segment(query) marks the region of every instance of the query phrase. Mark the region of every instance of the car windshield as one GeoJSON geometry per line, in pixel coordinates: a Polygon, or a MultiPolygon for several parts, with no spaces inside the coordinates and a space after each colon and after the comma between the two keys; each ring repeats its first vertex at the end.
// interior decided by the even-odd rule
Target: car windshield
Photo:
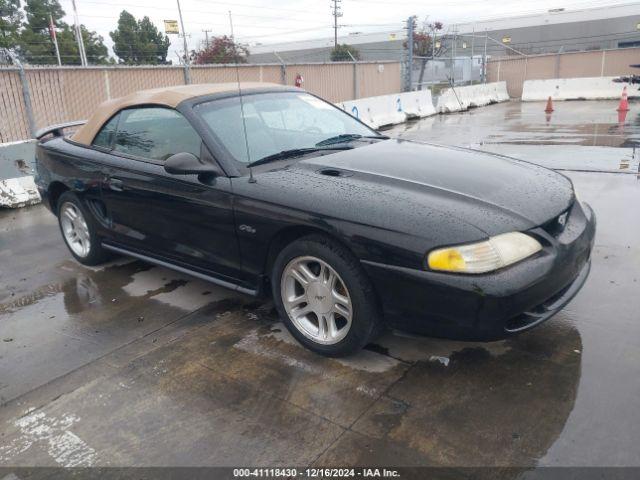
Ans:
{"type": "Polygon", "coordinates": [[[252,163],[280,153],[303,149],[310,149],[303,153],[308,153],[314,149],[323,150],[364,137],[379,137],[377,133],[359,122],[341,110],[318,98],[303,92],[278,92],[276,93],[250,94],[242,96],[245,123],[243,127],[240,99],[235,97],[207,102],[197,105],[195,109],[208,126],[211,132],[237,161],[244,163],[252,163]],[[246,125],[247,143],[245,143],[244,130],[246,125]]]}

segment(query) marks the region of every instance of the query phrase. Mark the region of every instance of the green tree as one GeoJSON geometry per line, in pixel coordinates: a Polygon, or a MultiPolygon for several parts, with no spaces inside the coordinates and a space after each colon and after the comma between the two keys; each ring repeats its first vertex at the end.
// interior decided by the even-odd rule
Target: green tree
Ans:
{"type": "MultiPolygon", "coordinates": [[[[53,20],[62,63],[66,65],[81,65],[80,57],[74,30],[62,20],[65,14],[58,0],[27,0],[25,7],[26,21],[20,33],[19,45],[21,58],[32,64],[57,64],[54,44],[49,30],[50,18],[53,20]]],[[[108,55],[108,51],[101,36],[81,25],[81,32],[89,64],[105,64],[111,61],[108,55]]]]}
{"type": "Polygon", "coordinates": [[[169,45],[170,41],[168,37],[158,30],[148,17],[144,17],[137,21],[135,17],[125,10],[120,13],[117,29],[109,33],[114,43],[114,51],[120,62],[127,64],[166,64],[169,45]]]}
{"type": "Polygon", "coordinates": [[[115,62],[109,55],[108,49],[104,43],[104,38],[93,31],[88,30],[82,23],[80,26],[88,62],[92,64],[110,64],[115,62]]]}
{"type": "Polygon", "coordinates": [[[22,12],[20,9],[20,0],[0,0],[0,48],[15,48],[18,43],[19,30],[21,25],[22,17],[22,12]]]}
{"type": "Polygon", "coordinates": [[[27,0],[24,10],[25,10],[27,22],[25,26],[28,26],[35,31],[47,32],[49,23],[49,16],[51,15],[56,23],[57,23],[64,17],[65,13],[58,0],[27,0]]]}
{"type": "Polygon", "coordinates": [[[358,50],[354,47],[350,45],[342,44],[343,45],[338,45],[332,50],[330,55],[331,61],[337,62],[340,61],[353,61],[352,57],[357,60],[360,58],[360,54],[358,50]]]}
{"type": "Polygon", "coordinates": [[[248,62],[246,58],[249,52],[247,48],[234,42],[231,38],[225,35],[211,39],[208,45],[206,43],[198,52],[192,52],[193,61],[197,64],[215,64],[244,63],[248,62]]]}

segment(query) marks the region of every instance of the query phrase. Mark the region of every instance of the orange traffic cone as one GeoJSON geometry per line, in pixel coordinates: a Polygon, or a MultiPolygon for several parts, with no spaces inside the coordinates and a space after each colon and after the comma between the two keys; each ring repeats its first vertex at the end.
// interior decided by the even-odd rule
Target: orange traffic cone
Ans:
{"type": "Polygon", "coordinates": [[[629,111],[628,99],[627,90],[627,86],[624,86],[621,98],[618,109],[617,110],[618,112],[629,111]]]}
{"type": "Polygon", "coordinates": [[[546,113],[550,113],[554,111],[553,107],[552,98],[553,97],[549,96],[547,102],[545,110],[546,113]]]}

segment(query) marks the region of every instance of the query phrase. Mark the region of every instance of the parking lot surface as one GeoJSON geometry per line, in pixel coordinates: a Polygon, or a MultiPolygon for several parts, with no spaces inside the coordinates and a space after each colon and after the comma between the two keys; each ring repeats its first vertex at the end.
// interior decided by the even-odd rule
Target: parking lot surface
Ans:
{"type": "Polygon", "coordinates": [[[561,313],[537,329],[508,340],[490,343],[464,343],[388,332],[354,358],[327,359],[307,351],[292,340],[278,320],[271,305],[165,269],[122,258],[96,269],[77,265],[65,248],[54,217],[41,206],[0,212],[0,466],[107,466],[304,465],[566,466],[640,466],[640,294],[640,183],[634,141],[639,139],[639,108],[636,104],[621,125],[613,102],[562,102],[548,118],[542,104],[509,102],[463,113],[438,116],[395,127],[384,133],[402,138],[466,146],[518,157],[560,170],[573,180],[581,199],[591,204],[599,221],[591,275],[582,291],[561,313]]]}

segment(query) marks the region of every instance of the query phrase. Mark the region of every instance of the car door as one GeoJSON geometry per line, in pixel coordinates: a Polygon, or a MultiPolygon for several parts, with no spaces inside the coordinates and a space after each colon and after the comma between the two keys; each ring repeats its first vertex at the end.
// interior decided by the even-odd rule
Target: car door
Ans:
{"type": "Polygon", "coordinates": [[[239,255],[234,222],[230,178],[220,176],[203,184],[196,175],[171,175],[164,170],[164,161],[173,154],[187,152],[211,162],[215,162],[203,145],[197,133],[180,113],[170,108],[150,106],[126,109],[120,112],[109,163],[106,167],[102,195],[111,227],[110,241],[117,246],[204,273],[213,274],[223,280],[236,282],[241,279],[239,255]]]}

